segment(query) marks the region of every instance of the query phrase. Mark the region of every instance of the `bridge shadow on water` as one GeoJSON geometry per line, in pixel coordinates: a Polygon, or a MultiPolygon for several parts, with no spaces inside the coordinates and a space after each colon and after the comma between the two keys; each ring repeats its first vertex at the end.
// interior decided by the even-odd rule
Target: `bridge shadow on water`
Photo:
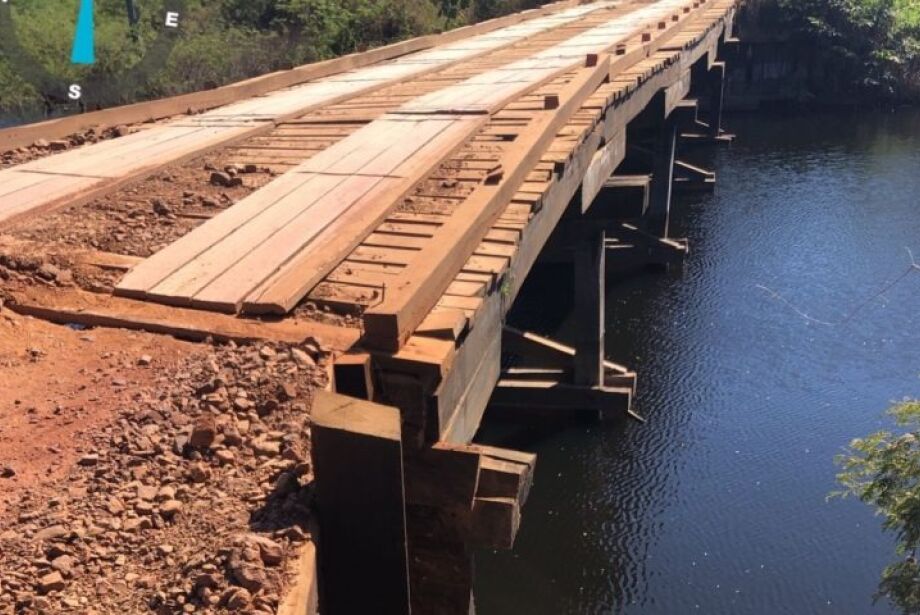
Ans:
{"type": "MultiPolygon", "coordinates": [[[[481,438],[538,452],[535,482],[514,552],[478,554],[476,603],[480,613],[847,613],[892,612],[890,605],[872,602],[882,568],[893,558],[892,543],[868,508],[857,502],[826,501],[835,484],[834,456],[853,438],[891,425],[883,413],[893,399],[920,395],[917,299],[920,287],[915,275],[876,298],[878,291],[905,270],[908,247],[920,255],[920,113],[906,111],[893,114],[863,112],[792,117],[756,115],[735,118],[727,124],[740,137],[734,146],[711,153],[719,181],[715,194],[678,202],[672,234],[690,239],[691,253],[683,272],[629,277],[608,284],[607,356],[639,372],[638,409],[648,424],[486,427],[481,438]],[[868,298],[866,306],[844,324],[835,324],[868,298]]],[[[516,324],[567,340],[578,324],[565,318],[572,291],[564,270],[544,271],[529,281],[515,311],[516,324]]]]}

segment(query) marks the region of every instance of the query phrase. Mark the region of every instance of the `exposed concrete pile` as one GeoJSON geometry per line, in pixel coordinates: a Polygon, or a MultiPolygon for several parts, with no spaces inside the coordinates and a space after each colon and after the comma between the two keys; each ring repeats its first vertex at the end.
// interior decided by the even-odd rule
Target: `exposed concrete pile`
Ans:
{"type": "MultiPolygon", "coordinates": [[[[286,583],[285,564],[298,545],[307,540],[312,473],[309,463],[309,410],[312,390],[325,384],[325,352],[316,341],[294,347],[278,345],[220,347],[161,376],[155,386],[136,391],[131,406],[124,409],[115,423],[92,433],[93,449],[86,449],[55,498],[25,496],[10,505],[0,527],[0,613],[156,613],[275,612],[286,583]]],[[[150,356],[137,357],[138,365],[150,364],[150,356]]]]}

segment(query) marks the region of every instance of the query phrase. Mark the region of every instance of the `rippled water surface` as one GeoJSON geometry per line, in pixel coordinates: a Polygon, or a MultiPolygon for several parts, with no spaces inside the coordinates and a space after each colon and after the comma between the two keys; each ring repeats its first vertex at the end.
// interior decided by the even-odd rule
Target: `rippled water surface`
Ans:
{"type": "Polygon", "coordinates": [[[920,394],[920,275],[912,276],[841,324],[827,325],[808,320],[760,287],[772,289],[814,319],[836,323],[908,267],[907,247],[920,257],[920,113],[823,115],[795,119],[754,116],[729,121],[739,138],[733,147],[712,153],[719,183],[715,194],[681,204],[673,234],[690,238],[692,254],[682,274],[641,276],[608,288],[608,356],[637,368],[641,380],[637,409],[650,420],[618,427],[582,426],[516,438],[513,443],[539,453],[537,476],[515,551],[477,557],[477,605],[480,613],[886,613],[891,607],[871,602],[880,572],[891,556],[893,544],[869,509],[855,501],[825,500],[835,487],[833,458],[850,439],[891,424],[883,413],[892,400],[920,394]]]}

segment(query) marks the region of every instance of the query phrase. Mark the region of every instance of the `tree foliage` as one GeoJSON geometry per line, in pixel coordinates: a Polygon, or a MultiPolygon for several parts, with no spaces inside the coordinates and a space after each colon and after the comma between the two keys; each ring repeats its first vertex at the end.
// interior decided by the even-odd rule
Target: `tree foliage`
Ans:
{"type": "Polygon", "coordinates": [[[804,45],[816,45],[825,51],[837,63],[841,73],[847,75],[851,89],[868,95],[890,99],[920,98],[920,0],[777,0],[786,25],[804,45]]]}
{"type": "Polygon", "coordinates": [[[853,440],[847,452],[837,458],[841,470],[837,477],[844,490],[836,494],[842,497],[853,496],[874,507],[883,520],[883,528],[896,536],[899,561],[890,565],[883,571],[877,597],[886,598],[906,613],[920,613],[920,563],[917,558],[920,547],[920,401],[909,401],[895,406],[890,412],[904,431],[898,434],[883,430],[864,438],[853,440]]]}

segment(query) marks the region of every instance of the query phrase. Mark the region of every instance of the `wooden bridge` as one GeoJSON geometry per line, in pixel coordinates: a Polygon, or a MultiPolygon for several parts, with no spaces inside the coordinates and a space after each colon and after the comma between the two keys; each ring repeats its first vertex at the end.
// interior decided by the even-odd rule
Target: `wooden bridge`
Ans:
{"type": "Polygon", "coordinates": [[[668,236],[671,196],[675,188],[712,189],[714,173],[675,158],[682,145],[730,141],[720,128],[723,76],[736,0],[616,0],[579,4],[564,2],[487,23],[193,95],[0,132],[0,150],[63,135],[91,125],[135,123],[170,116],[134,133],[0,170],[0,233],[63,210],[73,210],[210,152],[272,170],[272,180],[145,259],[60,246],[123,273],[108,293],[34,289],[15,296],[15,310],[60,322],[136,328],[197,338],[301,340],[313,335],[335,351],[334,391],[318,392],[312,411],[323,613],[470,613],[473,548],[511,548],[535,467],[534,455],[472,444],[487,407],[556,414],[587,411],[609,419],[640,418],[631,408],[636,374],[604,358],[604,269],[680,263],[687,242],[668,236]],[[543,258],[572,262],[578,337],[571,346],[511,327],[505,318],[534,265],[543,258]],[[302,308],[309,304],[350,316],[333,324],[302,308]]]}

